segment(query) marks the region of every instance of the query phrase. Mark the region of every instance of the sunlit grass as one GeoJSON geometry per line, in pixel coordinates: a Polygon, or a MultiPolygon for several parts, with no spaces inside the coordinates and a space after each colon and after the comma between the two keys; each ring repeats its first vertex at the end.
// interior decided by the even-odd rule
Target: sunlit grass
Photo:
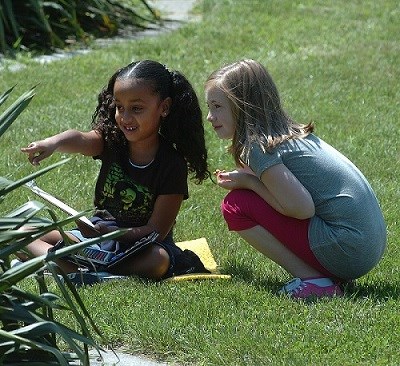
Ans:
{"type": "MultiPolygon", "coordinates": [[[[400,150],[398,141],[400,92],[398,87],[400,58],[398,32],[399,6],[396,1],[304,1],[251,1],[205,0],[198,5],[198,12],[204,12],[201,22],[187,25],[174,33],[116,44],[67,60],[42,66],[25,59],[26,68],[17,72],[1,71],[0,86],[2,90],[16,83],[18,89],[25,90],[40,82],[35,99],[22,117],[3,138],[0,172],[16,179],[34,170],[19,151],[20,146],[68,128],[88,129],[98,92],[115,70],[135,59],[149,58],[158,60],[186,74],[198,92],[205,115],[203,85],[208,74],[225,63],[242,58],[255,58],[266,65],[275,79],[287,109],[294,118],[301,121],[314,120],[318,134],[353,160],[369,179],[380,201],[388,229],[388,248],[382,261],[371,273],[356,282],[355,287],[343,298],[306,305],[278,297],[275,292],[289,277],[285,272],[256,252],[234,234],[228,232],[218,209],[224,192],[208,181],[200,187],[190,183],[190,196],[177,219],[176,240],[206,237],[223,272],[234,275],[230,281],[156,284],[134,279],[117,283],[109,283],[80,290],[91,313],[112,343],[135,353],[147,353],[155,357],[183,364],[220,365],[396,365],[400,357],[400,337],[396,330],[400,321],[400,303],[399,202],[400,150]]],[[[67,164],[39,179],[37,184],[80,210],[91,207],[98,165],[90,159],[76,156],[67,164]]],[[[205,122],[211,170],[233,167],[233,162],[226,153],[226,142],[217,139],[209,125],[205,122]]],[[[28,191],[13,197],[13,205],[26,200],[31,195],[28,191]]],[[[44,165],[60,160],[62,156],[57,154],[44,165]]]]}

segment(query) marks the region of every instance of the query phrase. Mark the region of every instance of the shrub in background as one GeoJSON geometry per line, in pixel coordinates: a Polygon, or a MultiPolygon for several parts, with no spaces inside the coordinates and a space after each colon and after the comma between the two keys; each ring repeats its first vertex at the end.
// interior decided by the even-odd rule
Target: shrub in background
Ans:
{"type": "Polygon", "coordinates": [[[106,37],[113,36],[126,27],[132,27],[136,29],[142,29],[157,21],[160,17],[148,4],[145,0],[122,1],[106,0],[82,0],[78,1],[68,0],[55,0],[51,1],[35,0],[0,0],[0,52],[6,53],[16,49],[42,50],[53,50],[57,48],[64,48],[71,43],[82,42],[87,42],[93,37],[106,37]]]}

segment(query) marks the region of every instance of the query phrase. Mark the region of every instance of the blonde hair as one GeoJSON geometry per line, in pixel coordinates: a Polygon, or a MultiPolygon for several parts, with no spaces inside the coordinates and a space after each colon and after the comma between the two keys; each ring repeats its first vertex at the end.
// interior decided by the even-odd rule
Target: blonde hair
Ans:
{"type": "Polygon", "coordinates": [[[251,59],[246,59],[228,65],[211,73],[206,82],[206,88],[217,87],[226,95],[231,104],[233,115],[236,120],[236,126],[231,146],[229,150],[238,165],[243,165],[248,159],[251,144],[256,143],[261,147],[264,152],[270,151],[279,144],[287,140],[301,138],[306,136],[313,131],[312,123],[305,125],[294,122],[282,108],[278,91],[272,78],[263,65],[251,59]]]}

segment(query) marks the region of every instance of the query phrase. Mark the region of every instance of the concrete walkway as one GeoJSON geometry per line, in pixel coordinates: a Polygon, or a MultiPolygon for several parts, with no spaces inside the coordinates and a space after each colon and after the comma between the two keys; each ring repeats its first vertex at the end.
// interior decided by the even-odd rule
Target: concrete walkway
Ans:
{"type": "Polygon", "coordinates": [[[189,21],[195,19],[195,18],[190,12],[193,7],[195,3],[195,0],[151,0],[147,2],[155,8],[162,12],[162,17],[165,18],[180,22],[184,22],[189,21]]]}
{"type": "Polygon", "coordinates": [[[99,359],[97,352],[93,351],[90,351],[90,356],[94,358],[90,363],[91,366],[152,366],[169,366],[165,363],[160,363],[146,358],[142,356],[135,356],[120,352],[116,352],[116,356],[112,351],[108,351],[105,353],[101,353],[103,360],[99,359]]]}

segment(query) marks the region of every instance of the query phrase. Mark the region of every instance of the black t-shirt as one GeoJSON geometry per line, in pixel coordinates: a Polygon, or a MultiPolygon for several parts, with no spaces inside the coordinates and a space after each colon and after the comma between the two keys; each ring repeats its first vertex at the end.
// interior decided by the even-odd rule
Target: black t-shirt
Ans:
{"type": "Polygon", "coordinates": [[[154,160],[148,167],[140,168],[132,166],[129,159],[128,148],[113,148],[106,142],[102,154],[96,158],[101,160],[102,164],[97,181],[95,191],[95,208],[106,210],[115,217],[119,227],[137,227],[145,225],[151,216],[156,199],[159,195],[176,194],[184,194],[184,199],[188,199],[188,190],[187,179],[188,171],[185,159],[174,149],[172,145],[160,137],[160,145],[154,160]]]}

